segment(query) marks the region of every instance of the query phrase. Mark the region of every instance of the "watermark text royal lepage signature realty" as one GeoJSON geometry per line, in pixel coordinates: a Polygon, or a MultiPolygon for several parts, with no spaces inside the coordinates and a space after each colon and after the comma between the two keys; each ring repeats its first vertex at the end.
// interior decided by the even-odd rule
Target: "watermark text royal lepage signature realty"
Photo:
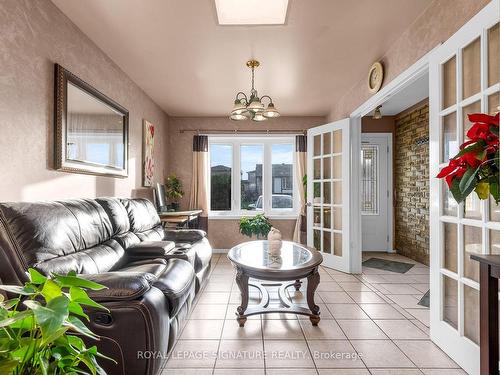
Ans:
{"type": "Polygon", "coordinates": [[[362,358],[362,353],[352,352],[318,351],[286,350],[262,351],[259,350],[255,351],[236,350],[216,351],[203,350],[189,351],[178,351],[174,350],[168,356],[166,352],[156,351],[137,351],[137,359],[161,359],[184,360],[193,360],[220,359],[225,360],[229,359],[234,360],[261,359],[293,360],[310,358],[324,360],[350,360],[354,361],[362,358]]]}

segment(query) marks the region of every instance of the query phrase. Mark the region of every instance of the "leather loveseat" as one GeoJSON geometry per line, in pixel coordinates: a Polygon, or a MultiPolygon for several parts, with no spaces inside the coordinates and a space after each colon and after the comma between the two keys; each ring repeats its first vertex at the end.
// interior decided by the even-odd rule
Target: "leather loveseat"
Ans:
{"type": "Polygon", "coordinates": [[[99,350],[117,361],[117,365],[105,360],[99,362],[109,374],[157,374],[166,355],[172,348],[181,326],[188,314],[194,299],[210,272],[212,251],[204,232],[195,230],[164,231],[152,202],[145,199],[98,198],[34,203],[0,203],[0,278],[4,284],[22,284],[26,279],[26,270],[31,266],[46,274],[51,272],[66,273],[73,270],[87,278],[105,285],[108,289],[88,294],[94,299],[108,308],[110,313],[91,309],[87,311],[90,317],[89,328],[100,336],[99,350]]]}

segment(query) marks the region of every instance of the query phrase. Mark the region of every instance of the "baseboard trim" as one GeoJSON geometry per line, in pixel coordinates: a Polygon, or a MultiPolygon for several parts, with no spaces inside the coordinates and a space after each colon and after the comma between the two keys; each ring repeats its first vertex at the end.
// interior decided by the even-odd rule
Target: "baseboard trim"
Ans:
{"type": "Polygon", "coordinates": [[[213,253],[216,254],[227,254],[229,251],[229,249],[212,249],[213,253]]]}

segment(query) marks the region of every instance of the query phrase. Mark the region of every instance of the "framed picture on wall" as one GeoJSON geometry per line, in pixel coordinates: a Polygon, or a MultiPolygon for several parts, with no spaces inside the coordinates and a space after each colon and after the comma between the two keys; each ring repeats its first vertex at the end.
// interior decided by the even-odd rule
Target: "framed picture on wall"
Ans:
{"type": "Polygon", "coordinates": [[[147,120],[143,120],[143,186],[147,187],[152,186],[154,171],[154,125],[147,120]]]}

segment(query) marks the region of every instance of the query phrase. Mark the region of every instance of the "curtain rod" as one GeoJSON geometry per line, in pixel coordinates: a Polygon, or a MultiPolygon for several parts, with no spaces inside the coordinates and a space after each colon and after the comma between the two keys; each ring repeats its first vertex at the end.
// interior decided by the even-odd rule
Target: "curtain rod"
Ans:
{"type": "Polygon", "coordinates": [[[307,130],[305,129],[291,130],[293,129],[277,130],[254,130],[242,129],[240,130],[236,129],[232,130],[224,129],[219,130],[217,129],[180,129],[179,132],[182,133],[186,133],[191,132],[201,134],[261,134],[303,134],[307,134],[307,130]]]}

